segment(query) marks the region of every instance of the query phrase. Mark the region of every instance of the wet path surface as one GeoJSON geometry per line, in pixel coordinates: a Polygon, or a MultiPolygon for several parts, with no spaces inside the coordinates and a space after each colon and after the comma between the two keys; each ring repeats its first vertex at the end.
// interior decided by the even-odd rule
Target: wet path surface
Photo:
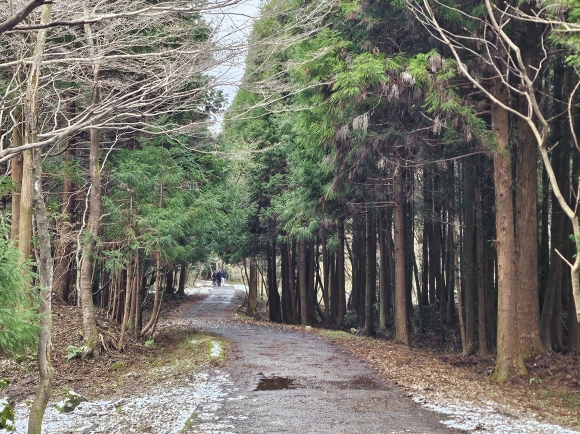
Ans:
{"type": "Polygon", "coordinates": [[[378,378],[373,371],[338,347],[330,344],[327,339],[308,333],[231,320],[242,293],[231,286],[211,289],[209,297],[189,310],[186,315],[195,327],[214,334],[229,342],[228,361],[224,370],[229,374],[230,387],[226,388],[221,404],[212,408],[211,414],[196,418],[187,431],[193,433],[309,433],[454,433],[459,432],[440,424],[441,415],[427,411],[378,378]]]}

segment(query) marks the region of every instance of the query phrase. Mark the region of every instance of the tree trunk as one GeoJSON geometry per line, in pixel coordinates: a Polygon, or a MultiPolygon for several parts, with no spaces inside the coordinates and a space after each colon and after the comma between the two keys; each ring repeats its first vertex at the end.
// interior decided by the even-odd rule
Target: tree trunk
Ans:
{"type": "MultiPolygon", "coordinates": [[[[532,130],[525,120],[518,118],[517,122],[518,138],[517,142],[516,177],[516,216],[515,220],[517,286],[518,290],[517,297],[518,321],[521,350],[524,359],[542,353],[543,349],[540,338],[539,327],[540,322],[539,313],[538,259],[538,231],[537,202],[538,188],[537,145],[532,130]]],[[[538,41],[536,24],[531,23],[521,23],[520,44],[522,56],[527,66],[537,64],[538,41]]],[[[519,96],[518,101],[522,114],[526,111],[528,104],[527,98],[519,96]]],[[[523,5],[524,9],[529,9],[529,5],[523,5]]]]}
{"type": "MultiPolygon", "coordinates": [[[[22,262],[28,260],[31,252],[32,226],[32,201],[33,199],[32,150],[26,150],[22,156],[22,181],[20,193],[20,204],[18,230],[18,245],[22,262]]],[[[25,142],[30,142],[29,134],[25,132],[25,142]]],[[[27,119],[27,125],[26,130],[28,130],[28,123],[31,122],[27,119]]],[[[27,113],[27,118],[31,116],[27,113]]]]}
{"type": "Polygon", "coordinates": [[[462,300],[461,287],[459,274],[459,244],[457,240],[456,232],[460,231],[460,226],[458,223],[456,229],[454,226],[453,230],[452,237],[454,245],[453,253],[454,261],[454,267],[453,271],[455,283],[458,293],[457,300],[458,298],[458,315],[460,331],[461,342],[463,351],[462,350],[463,354],[468,354],[468,346],[469,346],[466,333],[466,326],[463,319],[463,311],[462,300]]]}
{"type": "MultiPolygon", "coordinates": [[[[494,381],[503,382],[515,375],[525,374],[526,370],[521,353],[519,338],[517,303],[516,256],[512,186],[512,169],[509,145],[509,123],[507,110],[492,102],[491,112],[492,118],[492,125],[498,148],[494,153],[494,179],[496,195],[496,244],[498,267],[498,322],[497,359],[494,373],[491,375],[494,381]]],[[[494,94],[499,101],[507,101],[507,88],[501,83],[499,79],[495,79],[493,90],[494,94]]]]}
{"type": "MultiPolygon", "coordinates": [[[[476,329],[476,293],[474,253],[475,234],[474,203],[474,196],[475,196],[472,158],[465,158],[463,161],[463,174],[464,196],[465,200],[464,207],[464,234],[463,241],[464,249],[462,273],[464,277],[465,311],[465,344],[463,348],[464,354],[473,354],[476,350],[476,339],[475,335],[476,329]]],[[[456,291],[460,292],[459,286],[456,291]]]]}
{"type": "Polygon", "coordinates": [[[483,226],[481,188],[481,183],[477,180],[475,193],[476,207],[476,245],[477,279],[477,307],[478,329],[478,342],[479,340],[478,353],[481,357],[488,354],[486,331],[487,333],[486,316],[486,302],[484,280],[484,249],[483,226]]]}
{"type": "Polygon", "coordinates": [[[395,319],[396,331],[395,340],[408,346],[410,342],[409,322],[408,315],[406,291],[407,293],[406,272],[406,247],[404,225],[405,218],[404,211],[404,205],[405,197],[402,184],[404,168],[400,165],[397,169],[397,173],[394,178],[394,211],[395,235],[394,239],[395,249],[395,319]]]}
{"type": "Polygon", "coordinates": [[[289,284],[291,303],[291,309],[292,323],[297,324],[299,320],[298,315],[298,308],[297,285],[296,260],[297,256],[296,251],[296,242],[294,239],[289,246],[289,284]]]}
{"type": "Polygon", "coordinates": [[[185,293],[185,289],[187,274],[188,270],[187,265],[184,261],[180,266],[180,273],[179,278],[178,289],[177,294],[182,295],[186,294],[185,293]]]}
{"type": "Polygon", "coordinates": [[[301,239],[298,243],[298,271],[299,281],[300,311],[300,324],[304,326],[308,324],[308,317],[307,294],[307,275],[306,252],[306,241],[301,239]]]}
{"type": "MultiPolygon", "coordinates": [[[[101,350],[96,323],[92,293],[92,276],[96,251],[96,243],[98,236],[100,220],[100,210],[101,188],[99,153],[100,141],[100,129],[94,126],[90,131],[90,144],[89,167],[91,182],[89,193],[88,236],[83,250],[80,274],[80,298],[82,310],[85,345],[83,352],[83,358],[97,356],[101,350]]],[[[98,63],[93,63],[93,87],[92,104],[97,107],[100,102],[99,69],[98,63]]],[[[85,32],[90,53],[94,55],[94,42],[90,24],[85,24],[85,32]]],[[[85,2],[83,10],[88,11],[88,7],[85,2]]]]}
{"type": "MultiPolygon", "coordinates": [[[[21,192],[23,177],[23,155],[19,155],[11,159],[12,171],[11,175],[13,184],[15,186],[15,190],[13,191],[11,200],[12,205],[11,228],[11,238],[18,246],[18,241],[20,220],[21,192]]],[[[17,117],[18,124],[14,126],[14,129],[12,135],[12,147],[18,147],[23,145],[24,137],[21,117],[17,117]]]]}
{"type": "Polygon", "coordinates": [[[379,332],[383,334],[386,330],[386,325],[388,313],[387,308],[387,302],[389,270],[388,268],[389,264],[387,255],[385,219],[385,216],[380,216],[378,222],[379,249],[380,255],[379,282],[379,332]]]}
{"type": "MultiPolygon", "coordinates": [[[[52,391],[54,370],[50,362],[51,332],[52,323],[51,300],[53,277],[53,264],[51,254],[51,249],[48,220],[42,190],[42,167],[39,149],[33,151],[34,155],[34,204],[39,250],[39,272],[41,292],[38,313],[40,317],[39,326],[40,326],[39,343],[37,355],[37,362],[40,376],[40,380],[34,401],[30,410],[28,425],[28,434],[40,434],[42,430],[42,421],[45,410],[52,391]]],[[[50,15],[50,5],[46,5],[43,9],[43,22],[45,14],[50,15]]]]}
{"type": "Polygon", "coordinates": [[[162,303],[163,299],[162,282],[161,263],[161,251],[155,251],[156,267],[156,271],[155,275],[156,279],[155,284],[155,289],[154,304],[152,309],[151,316],[148,322],[145,327],[141,330],[140,337],[142,337],[151,330],[153,330],[151,334],[153,337],[153,332],[157,322],[161,308],[162,303]]]}
{"type": "MultiPolygon", "coordinates": [[[[61,210],[62,214],[61,220],[58,224],[58,239],[56,245],[55,256],[56,264],[55,268],[54,293],[67,303],[68,301],[71,284],[71,257],[73,253],[72,224],[72,215],[74,208],[74,203],[73,184],[69,175],[65,173],[64,178],[61,210]]],[[[65,165],[69,162],[72,156],[72,150],[70,147],[66,150],[65,157],[65,165]]]]}
{"type": "Polygon", "coordinates": [[[428,165],[423,167],[423,200],[424,204],[423,213],[423,226],[422,249],[422,301],[422,305],[426,306],[434,302],[433,297],[430,297],[432,290],[429,284],[429,242],[431,238],[430,233],[431,226],[430,213],[432,209],[432,188],[430,184],[431,180],[431,172],[428,167],[428,165]]]}
{"type": "Polygon", "coordinates": [[[327,249],[327,232],[325,227],[323,227],[321,237],[322,262],[323,266],[323,272],[322,295],[324,307],[324,316],[323,320],[325,325],[329,326],[330,316],[330,307],[329,286],[330,278],[329,261],[327,249]]]}
{"type": "MultiPolygon", "coordinates": [[[[457,247],[454,240],[454,226],[448,224],[446,227],[447,250],[446,254],[447,258],[446,265],[446,298],[447,302],[446,311],[446,323],[449,328],[452,328],[455,322],[455,290],[460,297],[462,288],[454,286],[456,281],[452,276],[459,273],[459,269],[456,269],[454,265],[454,257],[457,247]]],[[[455,222],[455,207],[454,203],[455,191],[454,183],[455,175],[455,162],[448,163],[447,178],[447,203],[448,207],[447,214],[447,222],[455,222]]]]}
{"type": "Polygon", "coordinates": [[[337,256],[337,280],[338,286],[337,290],[338,294],[338,305],[336,325],[341,327],[346,311],[345,275],[345,236],[344,221],[343,219],[339,219],[337,227],[337,233],[339,242],[337,256]]]}
{"type": "Polygon", "coordinates": [[[366,263],[366,268],[365,273],[366,277],[365,298],[365,319],[364,334],[370,337],[375,336],[373,310],[373,304],[376,292],[376,237],[373,213],[371,209],[367,206],[366,215],[366,263]]]}
{"type": "Polygon", "coordinates": [[[280,246],[281,270],[281,289],[282,293],[281,298],[281,308],[282,322],[288,324],[290,323],[289,306],[291,302],[289,291],[289,272],[288,249],[288,244],[283,242],[280,246]]]}
{"type": "Polygon", "coordinates": [[[280,297],[277,286],[276,267],[276,254],[277,250],[274,236],[269,246],[268,263],[268,289],[269,311],[269,315],[270,321],[276,322],[280,322],[281,318],[280,313],[280,297]]]}
{"type": "Polygon", "coordinates": [[[314,265],[315,259],[315,248],[314,250],[315,236],[310,241],[307,246],[307,280],[308,278],[307,287],[307,295],[308,299],[307,303],[308,311],[308,321],[310,325],[316,323],[315,308],[318,304],[315,284],[315,269],[314,265]]]}
{"type": "Polygon", "coordinates": [[[131,298],[131,303],[128,321],[128,327],[133,333],[137,334],[140,330],[137,333],[137,323],[136,319],[139,300],[139,296],[141,277],[141,270],[140,257],[137,251],[134,260],[134,269],[132,279],[132,284],[131,289],[132,293],[131,298]]]}
{"type": "Polygon", "coordinates": [[[248,315],[253,317],[256,313],[257,289],[258,284],[257,261],[253,256],[250,260],[250,273],[248,285],[249,296],[248,297],[248,315]]]}
{"type": "MultiPolygon", "coordinates": [[[[53,280],[53,264],[51,254],[51,245],[48,221],[42,188],[42,169],[40,149],[30,151],[32,172],[30,178],[33,187],[34,205],[39,251],[39,262],[38,267],[41,291],[39,310],[40,320],[39,324],[40,328],[37,362],[40,376],[40,382],[29,415],[27,434],[40,434],[42,430],[42,420],[52,389],[54,371],[50,363],[51,331],[52,322],[51,299],[53,280]]],[[[33,61],[29,75],[27,94],[28,107],[26,109],[27,124],[26,143],[33,143],[37,141],[38,133],[36,121],[38,114],[38,101],[37,96],[38,80],[46,39],[47,30],[39,30],[33,56],[33,61]]],[[[40,23],[45,24],[49,22],[53,4],[45,4],[42,9],[40,23]]]]}
{"type": "Polygon", "coordinates": [[[337,323],[338,305],[338,281],[336,253],[329,253],[329,262],[330,284],[330,321],[329,326],[335,325],[337,323]]]}
{"type": "Polygon", "coordinates": [[[174,278],[175,268],[172,268],[166,273],[165,278],[166,282],[165,289],[165,293],[169,294],[169,295],[173,296],[174,292],[174,278]]]}
{"type": "Polygon", "coordinates": [[[131,276],[132,272],[133,262],[133,258],[129,257],[127,264],[127,268],[126,272],[127,276],[126,281],[126,287],[123,314],[120,335],[119,341],[117,347],[118,351],[122,351],[124,343],[124,338],[126,331],[127,325],[129,322],[130,311],[133,294],[133,280],[131,276]]]}

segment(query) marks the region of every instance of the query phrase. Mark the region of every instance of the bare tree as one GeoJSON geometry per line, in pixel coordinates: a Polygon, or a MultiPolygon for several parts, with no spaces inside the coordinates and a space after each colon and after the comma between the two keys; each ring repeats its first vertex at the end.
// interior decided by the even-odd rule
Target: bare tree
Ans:
{"type": "MultiPolygon", "coordinates": [[[[39,312],[41,316],[40,323],[41,327],[37,357],[37,362],[40,375],[40,381],[35,398],[29,415],[28,434],[40,434],[43,416],[46,407],[51,394],[53,377],[53,369],[50,363],[51,329],[52,314],[51,309],[51,298],[53,279],[53,267],[48,222],[42,187],[42,166],[39,150],[30,150],[31,158],[34,198],[34,205],[39,245],[39,271],[41,290],[41,298],[39,312]]],[[[39,30],[33,55],[35,60],[30,69],[29,73],[27,98],[25,107],[26,129],[25,138],[27,142],[35,140],[38,130],[36,121],[38,109],[37,89],[41,62],[46,42],[47,30],[39,30]]],[[[52,5],[50,3],[43,6],[41,22],[47,23],[50,19],[52,5]]]]}
{"type": "Polygon", "coordinates": [[[33,0],[22,6],[15,12],[13,0],[9,0],[10,6],[7,12],[8,12],[7,16],[0,16],[0,34],[1,34],[12,29],[22,22],[40,6],[44,4],[48,4],[52,3],[45,0],[33,0]]]}

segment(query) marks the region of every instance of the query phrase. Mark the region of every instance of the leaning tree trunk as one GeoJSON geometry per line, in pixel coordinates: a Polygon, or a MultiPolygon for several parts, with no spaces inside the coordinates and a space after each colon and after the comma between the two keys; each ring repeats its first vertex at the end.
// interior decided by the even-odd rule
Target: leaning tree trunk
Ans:
{"type": "MultiPolygon", "coordinates": [[[[40,149],[31,151],[33,157],[31,162],[33,170],[31,180],[33,184],[35,219],[37,227],[37,232],[39,252],[39,262],[38,267],[41,291],[39,311],[40,319],[40,331],[37,358],[40,380],[36,395],[30,411],[28,425],[28,434],[40,434],[42,430],[42,419],[51,394],[54,371],[50,363],[51,329],[52,322],[51,303],[51,298],[53,279],[53,266],[51,254],[51,244],[49,232],[49,227],[42,189],[42,168],[40,154],[40,149]]],[[[38,115],[38,104],[37,93],[41,62],[46,41],[46,30],[39,30],[28,82],[26,117],[26,131],[27,143],[37,142],[38,132],[36,120],[38,115]]],[[[49,22],[52,8],[52,4],[43,5],[40,24],[45,24],[49,22]]]]}
{"type": "MultiPolygon", "coordinates": [[[[526,370],[520,348],[518,324],[517,306],[516,254],[512,184],[512,165],[509,147],[509,127],[508,112],[498,104],[492,103],[492,126],[497,142],[498,149],[494,152],[494,178],[496,197],[496,244],[498,267],[498,323],[497,356],[496,364],[492,379],[502,383],[514,375],[525,374],[526,370]]],[[[499,101],[507,101],[507,89],[497,78],[494,84],[494,94],[499,101]]]]}

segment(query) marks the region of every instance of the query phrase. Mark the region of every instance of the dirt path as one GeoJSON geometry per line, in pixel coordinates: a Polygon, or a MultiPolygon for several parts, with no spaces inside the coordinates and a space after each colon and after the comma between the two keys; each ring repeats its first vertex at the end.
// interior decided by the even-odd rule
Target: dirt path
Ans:
{"type": "Polygon", "coordinates": [[[224,393],[222,402],[198,413],[186,432],[197,433],[221,432],[246,433],[447,433],[459,432],[440,424],[441,416],[423,409],[379,378],[361,362],[354,359],[347,352],[329,344],[327,339],[308,333],[230,320],[241,293],[229,285],[212,289],[208,298],[188,311],[186,317],[196,327],[226,340],[229,344],[228,361],[224,370],[229,376],[230,385],[224,393]]]}

